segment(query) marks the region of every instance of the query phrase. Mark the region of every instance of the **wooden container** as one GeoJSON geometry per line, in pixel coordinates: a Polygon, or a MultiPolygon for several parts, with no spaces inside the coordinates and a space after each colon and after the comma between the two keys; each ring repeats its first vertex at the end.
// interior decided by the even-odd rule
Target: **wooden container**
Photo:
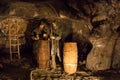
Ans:
{"type": "Polygon", "coordinates": [[[39,46],[38,50],[37,59],[38,67],[43,69],[47,69],[45,68],[49,67],[50,55],[50,44],[48,40],[39,40],[38,42],[39,46]]]}
{"type": "Polygon", "coordinates": [[[76,72],[77,68],[78,55],[77,44],[76,42],[66,42],[65,44],[64,42],[63,53],[63,61],[64,71],[69,74],[72,74],[76,72]]]}

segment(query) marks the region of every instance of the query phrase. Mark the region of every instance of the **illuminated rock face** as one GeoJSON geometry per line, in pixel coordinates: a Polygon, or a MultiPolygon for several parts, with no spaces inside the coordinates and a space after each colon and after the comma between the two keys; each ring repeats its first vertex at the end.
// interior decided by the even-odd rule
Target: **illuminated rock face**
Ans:
{"type": "Polygon", "coordinates": [[[9,48],[9,35],[10,33],[8,32],[11,32],[11,35],[16,35],[17,32],[18,34],[18,36],[20,40],[20,45],[23,44],[25,44],[25,34],[27,27],[28,21],[26,21],[26,20],[19,17],[13,16],[9,17],[11,16],[4,18],[1,20],[0,19],[0,23],[1,27],[0,26],[1,31],[0,40],[1,38],[0,44],[4,44],[6,48],[9,48]]]}
{"type": "Polygon", "coordinates": [[[89,39],[93,46],[90,52],[87,57],[86,63],[86,67],[90,70],[97,70],[95,71],[100,70],[105,70],[110,69],[112,64],[114,52],[114,50],[116,43],[116,39],[118,38],[118,34],[115,34],[111,33],[111,29],[108,28],[110,28],[109,26],[101,25],[100,27],[102,28],[97,28],[95,31],[95,33],[93,32],[89,39]]]}
{"type": "MultiPolygon", "coordinates": [[[[3,3],[0,3],[0,11],[1,9],[0,16],[1,17],[0,19],[1,23],[3,23],[5,19],[3,18],[6,18],[6,22],[7,22],[7,18],[5,17],[13,16],[17,18],[13,18],[10,20],[14,19],[20,21],[20,26],[21,24],[22,28],[20,31],[21,34],[21,32],[23,33],[26,28],[26,27],[23,28],[23,26],[28,26],[27,27],[26,37],[28,41],[26,42],[31,43],[30,39],[30,34],[32,30],[38,23],[40,18],[48,18],[52,20],[57,20],[61,31],[64,35],[61,36],[63,37],[62,39],[63,43],[70,34],[70,37],[66,40],[71,41],[75,41],[79,43],[79,46],[80,54],[85,52],[87,57],[87,55],[89,51],[86,45],[89,45],[89,40],[88,40],[92,33],[99,34],[95,31],[101,29],[97,26],[101,26],[99,25],[104,24],[104,26],[108,26],[113,32],[116,32],[116,30],[120,24],[120,18],[119,13],[120,15],[120,10],[119,0],[84,0],[86,1],[80,0],[44,0],[39,1],[37,0],[16,0],[12,1],[8,0],[2,0],[3,3]],[[38,18],[38,22],[36,21],[35,23],[35,18],[38,18]],[[23,23],[25,20],[25,25],[23,23]],[[21,21],[22,18],[23,22],[21,21]],[[20,20],[18,20],[19,18],[20,20]],[[26,22],[27,20],[27,24],[26,22]],[[81,51],[82,49],[82,53],[81,51]],[[32,3],[33,2],[35,3],[32,3]],[[73,38],[70,38],[71,37],[73,38]]],[[[100,36],[105,37],[105,35],[104,34],[110,34],[108,30],[108,32],[109,33],[103,33],[106,32],[104,28],[102,28],[103,31],[98,32],[102,35],[100,36]]],[[[113,58],[114,61],[111,62],[113,62],[113,66],[118,64],[119,60],[118,58],[116,62],[113,58]]],[[[4,39],[3,37],[2,39],[0,43],[3,43],[4,39]]],[[[119,52],[118,47],[115,52],[119,52]]],[[[120,55],[118,54],[114,54],[113,56],[120,55]]],[[[6,30],[1,29],[4,31],[6,30]]],[[[119,44],[116,45],[119,46],[119,44]]],[[[95,45],[97,44],[92,44],[95,45]]],[[[95,48],[97,47],[92,47],[95,48]]],[[[13,21],[12,23],[14,23],[13,21]]]]}

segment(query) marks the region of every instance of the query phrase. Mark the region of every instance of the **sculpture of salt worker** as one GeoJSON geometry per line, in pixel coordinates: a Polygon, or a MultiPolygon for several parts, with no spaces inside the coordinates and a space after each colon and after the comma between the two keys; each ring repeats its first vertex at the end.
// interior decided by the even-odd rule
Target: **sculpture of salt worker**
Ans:
{"type": "Polygon", "coordinates": [[[47,69],[49,67],[50,57],[50,43],[48,39],[49,39],[49,37],[50,31],[48,30],[50,30],[47,26],[44,20],[41,20],[40,25],[36,28],[33,30],[32,35],[32,39],[34,40],[33,47],[33,52],[35,55],[37,60],[38,66],[38,68],[47,69]]]}
{"type": "Polygon", "coordinates": [[[58,28],[57,24],[54,22],[52,22],[51,31],[50,40],[51,38],[51,67],[54,71],[55,70],[57,65],[56,62],[56,55],[58,57],[60,62],[61,62],[60,52],[59,45],[59,41],[61,38],[61,33],[58,28]]]}

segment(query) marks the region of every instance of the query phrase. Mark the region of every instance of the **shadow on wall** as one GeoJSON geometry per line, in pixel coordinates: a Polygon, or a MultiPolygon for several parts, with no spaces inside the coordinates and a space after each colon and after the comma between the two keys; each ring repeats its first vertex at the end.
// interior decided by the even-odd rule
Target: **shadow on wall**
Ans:
{"type": "Polygon", "coordinates": [[[81,35],[77,33],[72,33],[70,34],[65,38],[65,42],[76,42],[77,43],[78,51],[78,61],[82,61],[86,60],[87,56],[92,48],[92,45],[89,40],[82,35],[81,35]]]}

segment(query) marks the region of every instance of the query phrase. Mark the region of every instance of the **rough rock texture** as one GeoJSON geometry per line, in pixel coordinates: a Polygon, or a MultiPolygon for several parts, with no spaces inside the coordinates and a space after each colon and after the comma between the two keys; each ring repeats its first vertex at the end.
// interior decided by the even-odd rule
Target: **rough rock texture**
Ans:
{"type": "Polygon", "coordinates": [[[111,60],[112,56],[113,50],[115,42],[114,36],[113,36],[109,38],[95,38],[91,39],[93,46],[92,50],[90,52],[87,57],[86,66],[89,70],[106,70],[111,68],[111,62],[112,58],[111,60]]]}
{"type": "Polygon", "coordinates": [[[38,16],[39,16],[38,10],[34,4],[25,2],[14,2],[10,4],[9,5],[9,9],[7,10],[8,14],[9,15],[11,15],[14,16],[12,15],[24,18],[32,18],[38,16]]]}
{"type": "MultiPolygon", "coordinates": [[[[45,17],[50,18],[54,20],[57,16],[57,18],[62,18],[57,20],[61,21],[59,22],[59,26],[63,26],[61,28],[64,34],[66,35],[62,35],[63,39],[61,40],[66,41],[74,41],[69,39],[73,39],[79,42],[83,42],[85,44],[79,43],[83,52],[88,50],[87,55],[89,52],[89,47],[91,47],[89,44],[89,40],[88,39],[90,35],[91,37],[91,33],[94,33],[96,35],[101,34],[101,35],[103,38],[106,31],[101,31],[101,27],[102,28],[105,26],[100,27],[101,25],[110,26],[107,28],[110,28],[115,33],[120,24],[120,15],[119,17],[120,11],[120,1],[118,0],[79,0],[73,1],[75,0],[47,0],[37,3],[33,1],[35,3],[31,3],[30,1],[32,0],[29,0],[29,2],[19,2],[12,1],[9,3],[6,1],[1,1],[5,3],[0,3],[1,16],[4,14],[4,16],[8,16],[13,15],[22,18],[29,19],[28,22],[29,22],[29,26],[27,29],[26,35],[27,37],[28,43],[31,43],[30,38],[31,40],[30,35],[34,25],[35,26],[40,22],[35,22],[31,23],[30,20],[34,20],[34,18],[43,18],[45,17]],[[83,44],[89,45],[84,49],[85,45],[83,44]],[[79,34],[79,38],[75,36],[79,34]],[[69,38],[72,36],[74,38],[69,38]],[[67,29],[67,31],[64,30],[67,29]]],[[[111,57],[118,55],[119,50],[117,49],[115,50],[118,50],[113,52],[117,52],[111,57]]],[[[120,61],[118,59],[116,62],[115,63],[120,61]]],[[[115,44],[118,46],[119,46],[119,44],[115,44]]],[[[23,1],[27,1],[25,0],[20,0],[23,1]]],[[[113,60],[112,62],[114,63],[114,60],[112,59],[113,60]]],[[[109,34],[108,32],[107,34],[109,34]]]]}
{"type": "Polygon", "coordinates": [[[120,69],[120,36],[118,35],[116,40],[114,48],[114,52],[112,56],[112,62],[111,67],[115,69],[120,69]]]}
{"type": "Polygon", "coordinates": [[[19,35],[23,34],[23,36],[25,31],[26,31],[28,21],[27,21],[24,19],[19,17],[13,16],[9,16],[11,17],[7,17],[3,19],[0,21],[1,25],[1,28],[4,33],[4,34],[8,36],[9,32],[9,26],[11,29],[13,35],[14,33],[15,35],[15,27],[18,27],[18,34],[21,34],[19,35]],[[12,27],[13,28],[11,28],[11,27],[12,27]]]}
{"type": "MultiPolygon", "coordinates": [[[[19,17],[13,16],[9,17],[7,17],[0,20],[0,26],[1,24],[0,30],[1,28],[1,34],[0,38],[1,38],[0,44],[3,44],[8,43],[9,39],[9,32],[10,30],[12,35],[16,35],[16,26],[17,28],[17,32],[20,40],[20,44],[25,44],[25,37],[24,39],[25,35],[25,30],[26,32],[28,22],[26,20],[19,17]]],[[[6,44],[6,46],[7,48],[9,44],[6,44]]]]}
{"type": "MultiPolygon", "coordinates": [[[[116,32],[116,29],[119,27],[120,23],[120,17],[119,19],[120,11],[120,1],[118,0],[89,0],[83,1],[75,0],[77,1],[71,0],[65,0],[65,2],[69,5],[67,6],[71,7],[77,12],[76,15],[81,16],[79,17],[90,19],[90,22],[93,27],[91,31],[91,33],[97,34],[98,35],[102,35],[100,36],[104,37],[109,34],[111,33],[103,33],[108,31],[104,31],[105,29],[101,31],[101,29],[104,27],[100,27],[101,25],[108,26],[109,29],[110,27],[112,31],[112,35],[115,36],[114,32],[116,32]],[[81,13],[82,11],[82,15],[81,13]]],[[[117,46],[115,48],[113,52],[114,53],[110,52],[108,53],[110,54],[112,59],[110,60],[108,64],[109,64],[109,69],[112,61],[112,64],[113,62],[114,68],[119,68],[119,58],[118,60],[119,56],[118,57],[119,53],[119,49],[118,46],[120,46],[119,44],[118,44],[115,44],[119,42],[118,38],[116,43],[116,40],[113,40],[111,41],[115,43],[112,46],[111,44],[111,49],[113,49],[115,45],[117,46]],[[115,67],[115,65],[116,65],[118,66],[115,67]]],[[[98,61],[98,55],[99,55],[100,57],[101,53],[97,53],[100,51],[104,51],[101,46],[98,51],[96,46],[95,48],[95,44],[97,43],[92,43],[93,47],[91,51],[88,55],[88,58],[90,55],[92,56],[88,59],[91,59],[92,61],[93,55],[91,55],[92,54],[94,53],[97,54],[97,56],[95,60],[93,60],[93,63],[88,60],[89,63],[93,66],[98,61]],[[97,51],[97,52],[93,52],[96,51],[97,51]]],[[[108,51],[106,54],[104,52],[104,56],[105,55],[107,55],[108,51]]],[[[106,46],[106,49],[110,47],[108,46],[106,46]]],[[[98,41],[101,42],[102,42],[102,40],[98,41]]],[[[95,39],[95,41],[97,40],[99,39],[95,39]]],[[[103,59],[107,59],[106,57],[103,59]]],[[[93,70],[92,68],[89,69],[93,70]]],[[[96,36],[92,37],[95,38],[95,37],[96,36]]],[[[97,70],[99,69],[97,68],[96,68],[97,70]]],[[[101,59],[102,61],[102,56],[101,59]]],[[[100,65],[99,68],[100,70],[100,65]]]]}

